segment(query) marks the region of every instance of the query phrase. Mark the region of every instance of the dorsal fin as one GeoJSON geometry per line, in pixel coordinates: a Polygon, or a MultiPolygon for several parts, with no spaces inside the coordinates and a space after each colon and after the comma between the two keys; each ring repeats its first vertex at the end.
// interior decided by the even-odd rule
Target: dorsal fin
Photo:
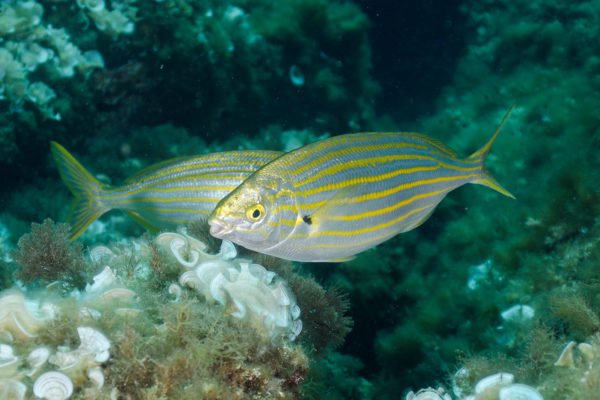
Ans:
{"type": "Polygon", "coordinates": [[[181,162],[187,159],[193,158],[193,156],[184,156],[180,157],[174,158],[155,164],[151,165],[140,170],[126,179],[124,183],[133,183],[158,171],[167,167],[181,162]]]}
{"type": "Polygon", "coordinates": [[[439,150],[445,154],[450,157],[458,157],[458,154],[451,148],[445,144],[441,141],[435,138],[419,133],[411,133],[409,134],[420,139],[439,150]]]}

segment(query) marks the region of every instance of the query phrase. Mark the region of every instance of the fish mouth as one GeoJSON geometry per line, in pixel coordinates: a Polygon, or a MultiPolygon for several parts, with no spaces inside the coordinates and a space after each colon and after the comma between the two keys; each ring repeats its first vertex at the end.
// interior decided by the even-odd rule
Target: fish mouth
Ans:
{"type": "Polygon", "coordinates": [[[229,234],[233,232],[234,228],[230,225],[228,225],[221,221],[213,219],[209,220],[210,229],[209,231],[211,235],[217,238],[222,238],[229,234]]]}

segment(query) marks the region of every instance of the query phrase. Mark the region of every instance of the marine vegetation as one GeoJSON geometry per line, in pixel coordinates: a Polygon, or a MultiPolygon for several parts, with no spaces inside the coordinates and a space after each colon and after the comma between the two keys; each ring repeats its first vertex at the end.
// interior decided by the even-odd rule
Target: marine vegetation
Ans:
{"type": "Polygon", "coordinates": [[[10,253],[18,265],[17,278],[21,279],[24,283],[42,286],[55,281],[59,281],[65,291],[84,288],[86,281],[86,262],[83,256],[82,243],[72,243],[70,239],[71,227],[67,224],[56,224],[50,219],[46,219],[42,224],[32,223],[30,233],[21,237],[18,242],[18,249],[10,253]]]}
{"type": "MultiPolygon", "coordinates": [[[[107,399],[121,396],[136,399],[267,399],[300,398],[304,381],[312,362],[308,356],[313,348],[305,346],[304,340],[293,340],[302,333],[301,312],[297,304],[309,304],[307,299],[299,303],[285,280],[295,275],[289,271],[285,279],[246,258],[238,258],[232,244],[225,241],[217,254],[204,253],[205,245],[190,236],[166,232],[150,243],[147,237],[115,246],[96,246],[89,251],[89,260],[84,260],[87,267],[99,271],[83,289],[71,290],[65,298],[50,287],[24,293],[15,288],[0,292],[0,336],[5,344],[0,345],[0,393],[10,393],[11,398],[24,399],[33,391],[38,397],[42,386],[48,390],[63,390],[61,399],[107,399]],[[162,268],[162,285],[157,285],[154,274],[162,268]]],[[[61,243],[69,244],[68,229],[46,222],[42,227],[45,233],[60,233],[61,243]]],[[[300,296],[318,294],[314,281],[311,290],[302,292],[300,296]]],[[[347,329],[334,333],[339,343],[347,329]]],[[[294,287],[310,286],[305,279],[294,287]]],[[[336,307],[334,297],[329,295],[331,307],[336,307]]],[[[342,313],[338,319],[348,322],[342,313]]],[[[325,299],[319,303],[326,308],[325,299]]]]}
{"type": "Polygon", "coordinates": [[[348,313],[350,304],[347,295],[336,287],[325,289],[318,284],[312,276],[304,276],[289,273],[284,275],[291,289],[296,295],[299,307],[304,311],[302,317],[304,333],[301,338],[305,345],[314,350],[316,357],[322,357],[329,351],[340,347],[343,343],[345,338],[352,328],[353,322],[348,313]]]}

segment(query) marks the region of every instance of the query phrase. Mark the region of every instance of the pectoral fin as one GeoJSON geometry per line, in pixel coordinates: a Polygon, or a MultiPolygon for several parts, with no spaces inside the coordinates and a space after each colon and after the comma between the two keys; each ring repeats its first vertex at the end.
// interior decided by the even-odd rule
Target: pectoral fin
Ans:
{"type": "Polygon", "coordinates": [[[332,219],[331,217],[339,214],[335,208],[344,204],[348,204],[356,201],[355,197],[361,194],[361,190],[364,184],[356,184],[340,189],[335,193],[311,214],[302,216],[304,222],[310,221],[310,224],[316,228],[323,222],[332,219]]]}

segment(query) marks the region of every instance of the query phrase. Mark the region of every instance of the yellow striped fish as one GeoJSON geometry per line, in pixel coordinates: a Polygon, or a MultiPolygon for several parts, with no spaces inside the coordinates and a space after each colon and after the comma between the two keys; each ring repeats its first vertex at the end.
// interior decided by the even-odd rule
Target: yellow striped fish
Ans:
{"type": "Polygon", "coordinates": [[[448,192],[467,183],[482,184],[512,198],[511,194],[497,183],[485,168],[486,155],[512,109],[506,115],[497,131],[483,147],[466,159],[461,159],[452,149],[433,138],[417,133],[358,133],[332,137],[311,144],[281,156],[257,171],[219,203],[209,218],[210,232],[215,237],[228,239],[249,249],[289,260],[308,262],[343,261],[350,259],[356,254],[383,242],[399,233],[408,231],[423,223],[448,192]]]}
{"type": "Polygon", "coordinates": [[[221,152],[173,159],[148,167],[129,178],[123,186],[111,187],[98,181],[62,146],[55,142],[51,142],[51,150],[62,179],[75,196],[69,217],[72,227],[71,240],[77,238],[94,221],[102,215],[112,209],[122,209],[137,222],[153,232],[166,229],[174,229],[178,226],[208,215],[222,198],[233,190],[257,169],[281,155],[281,152],[256,150],[221,152]]]}

